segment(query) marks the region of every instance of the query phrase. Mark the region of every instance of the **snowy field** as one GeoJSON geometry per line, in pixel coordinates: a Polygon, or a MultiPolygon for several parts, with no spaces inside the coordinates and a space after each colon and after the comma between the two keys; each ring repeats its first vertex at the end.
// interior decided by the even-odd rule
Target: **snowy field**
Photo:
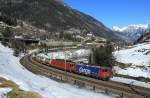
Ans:
{"type": "MultiPolygon", "coordinates": [[[[46,78],[42,76],[38,76],[30,72],[23,67],[19,62],[20,58],[17,58],[12,55],[13,53],[14,52],[10,49],[0,44],[0,77],[1,77],[12,80],[13,81],[20,86],[21,89],[28,91],[34,91],[39,93],[45,98],[92,98],[112,98],[112,97],[98,93],[95,93],[91,91],[82,89],[78,89],[77,87],[64,83],[60,83],[50,79],[46,78]]],[[[4,95],[3,94],[9,91],[9,89],[2,89],[1,87],[0,91],[0,95],[4,95]]],[[[0,96],[2,98],[4,97],[0,96]]]]}
{"type": "Polygon", "coordinates": [[[114,52],[114,56],[115,56],[117,61],[122,63],[129,64],[132,66],[129,66],[123,69],[119,67],[115,67],[114,70],[115,68],[116,73],[127,75],[133,76],[136,77],[146,77],[150,78],[150,43],[142,43],[144,44],[139,44],[134,46],[133,48],[129,49],[122,50],[114,52]]]}

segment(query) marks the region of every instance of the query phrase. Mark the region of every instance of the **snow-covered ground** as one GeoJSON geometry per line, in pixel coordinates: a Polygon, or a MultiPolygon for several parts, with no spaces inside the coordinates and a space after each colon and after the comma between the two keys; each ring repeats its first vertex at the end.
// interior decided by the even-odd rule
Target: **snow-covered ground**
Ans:
{"type": "Polygon", "coordinates": [[[88,63],[87,59],[85,58],[88,57],[90,53],[90,49],[80,49],[76,50],[64,51],[52,52],[45,54],[41,53],[36,56],[38,56],[50,59],[65,59],[65,55],[66,57],[66,59],[72,59],[76,61],[76,62],[81,61],[85,61],[83,62],[88,63]]]}
{"type": "Polygon", "coordinates": [[[126,84],[139,86],[147,88],[150,88],[150,83],[147,83],[139,81],[133,79],[129,79],[121,77],[115,77],[111,78],[112,81],[121,82],[126,84]]]}
{"type": "Polygon", "coordinates": [[[129,49],[122,50],[114,52],[114,56],[115,56],[117,61],[122,63],[129,64],[132,66],[127,66],[123,69],[117,66],[118,67],[114,67],[114,68],[116,72],[117,73],[121,74],[128,75],[136,77],[141,77],[139,76],[146,77],[150,78],[150,43],[142,43],[144,44],[139,44],[134,46],[133,48],[129,49]]]}
{"type": "Polygon", "coordinates": [[[12,90],[11,88],[0,88],[0,98],[7,98],[6,95],[6,94],[12,90]]]}
{"type": "Polygon", "coordinates": [[[15,57],[11,54],[13,54],[13,51],[10,49],[0,44],[0,76],[11,80],[13,81],[20,86],[21,89],[28,91],[34,91],[39,93],[45,98],[92,98],[112,98],[112,97],[102,94],[93,92],[88,90],[82,89],[78,89],[77,87],[64,83],[57,82],[53,80],[46,78],[45,77],[36,75],[30,72],[23,67],[19,62],[20,58],[15,57]]]}

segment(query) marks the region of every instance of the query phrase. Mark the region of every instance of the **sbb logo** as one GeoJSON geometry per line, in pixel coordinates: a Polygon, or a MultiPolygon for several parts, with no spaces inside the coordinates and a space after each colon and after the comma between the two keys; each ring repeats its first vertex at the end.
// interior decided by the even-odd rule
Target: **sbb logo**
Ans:
{"type": "Polygon", "coordinates": [[[79,70],[80,73],[90,74],[92,72],[90,70],[80,67],[79,70]]]}

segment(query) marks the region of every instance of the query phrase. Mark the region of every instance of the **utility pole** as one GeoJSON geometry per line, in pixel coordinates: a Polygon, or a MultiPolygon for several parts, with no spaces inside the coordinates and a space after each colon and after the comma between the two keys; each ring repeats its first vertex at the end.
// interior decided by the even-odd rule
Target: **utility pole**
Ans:
{"type": "Polygon", "coordinates": [[[64,48],[65,60],[65,74],[66,72],[66,53],[64,48]]]}
{"type": "Polygon", "coordinates": [[[66,81],[67,79],[67,69],[66,71],[67,67],[66,62],[67,64],[66,59],[66,49],[64,48],[65,60],[65,71],[66,81]]]}

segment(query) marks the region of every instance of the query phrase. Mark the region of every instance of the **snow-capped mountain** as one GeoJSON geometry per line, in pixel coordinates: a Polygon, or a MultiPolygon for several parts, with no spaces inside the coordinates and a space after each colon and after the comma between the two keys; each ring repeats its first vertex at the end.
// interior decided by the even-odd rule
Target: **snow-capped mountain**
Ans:
{"type": "Polygon", "coordinates": [[[137,25],[129,25],[125,27],[119,28],[121,27],[115,26],[113,26],[112,30],[115,31],[119,32],[123,34],[128,37],[133,41],[137,40],[137,39],[146,33],[150,32],[150,24],[141,24],[137,25]]]}

